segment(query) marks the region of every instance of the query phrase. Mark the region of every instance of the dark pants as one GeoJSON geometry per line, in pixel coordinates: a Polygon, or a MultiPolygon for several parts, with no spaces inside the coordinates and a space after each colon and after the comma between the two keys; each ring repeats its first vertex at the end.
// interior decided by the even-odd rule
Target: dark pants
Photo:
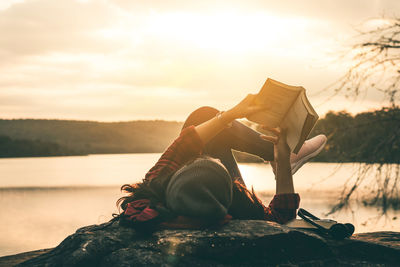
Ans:
{"type": "MultiPolygon", "coordinates": [[[[260,133],[235,120],[232,124],[232,126],[223,130],[205,145],[204,153],[212,157],[220,159],[229,172],[232,178],[237,178],[244,186],[244,182],[239,170],[237,163],[232,153],[232,149],[256,155],[268,161],[273,160],[273,144],[260,138],[260,133]]],[[[191,125],[198,125],[214,117],[219,111],[211,107],[201,107],[190,114],[184,124],[183,129],[191,125]]]]}

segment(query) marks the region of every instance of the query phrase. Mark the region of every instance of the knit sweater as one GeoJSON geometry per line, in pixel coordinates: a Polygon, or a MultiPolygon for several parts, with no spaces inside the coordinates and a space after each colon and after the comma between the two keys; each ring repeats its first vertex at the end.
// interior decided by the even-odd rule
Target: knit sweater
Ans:
{"type": "MultiPolygon", "coordinates": [[[[151,180],[156,178],[160,175],[166,175],[174,173],[187,163],[201,155],[204,145],[194,126],[191,126],[182,130],[180,135],[165,151],[155,165],[149,170],[145,176],[144,183],[150,182],[151,180]]],[[[267,207],[263,205],[264,213],[263,220],[272,221],[280,223],[284,223],[296,217],[296,211],[299,206],[300,198],[298,194],[294,193],[287,194],[276,194],[267,207]]],[[[123,214],[125,219],[134,223],[143,223],[153,220],[159,216],[159,210],[164,208],[159,204],[155,207],[151,205],[149,199],[139,199],[128,204],[123,214]]],[[[171,220],[159,223],[162,226],[172,228],[201,228],[202,222],[195,219],[182,216],[177,216],[171,220]]],[[[228,215],[219,223],[223,224],[229,221],[232,217],[228,215]]]]}

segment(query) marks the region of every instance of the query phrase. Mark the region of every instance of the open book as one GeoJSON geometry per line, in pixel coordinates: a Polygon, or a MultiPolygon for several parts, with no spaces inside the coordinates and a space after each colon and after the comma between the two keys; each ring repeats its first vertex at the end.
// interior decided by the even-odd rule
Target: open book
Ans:
{"type": "Polygon", "coordinates": [[[306,139],[315,125],[319,117],[311,105],[306,96],[305,89],[300,86],[290,86],[268,78],[267,80],[256,97],[256,104],[264,106],[266,109],[251,115],[247,118],[251,121],[271,127],[279,127],[287,129],[287,142],[292,152],[297,154],[306,139]]]}

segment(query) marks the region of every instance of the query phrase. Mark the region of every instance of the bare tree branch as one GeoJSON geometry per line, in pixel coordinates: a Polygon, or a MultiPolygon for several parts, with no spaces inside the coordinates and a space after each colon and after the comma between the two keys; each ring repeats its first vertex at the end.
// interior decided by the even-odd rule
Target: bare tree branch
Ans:
{"type": "MultiPolygon", "coordinates": [[[[400,87],[400,18],[388,19],[382,18],[385,24],[371,29],[363,30],[358,30],[359,35],[356,38],[357,42],[351,47],[352,57],[352,65],[348,70],[345,75],[330,87],[335,89],[335,95],[339,94],[343,94],[347,97],[351,95],[356,99],[361,94],[366,94],[368,90],[375,90],[381,92],[385,99],[389,100],[392,107],[396,107],[400,99],[399,91],[400,87]]],[[[370,156],[369,163],[360,163],[358,167],[358,173],[349,176],[348,182],[354,178],[356,179],[349,185],[345,185],[338,202],[331,210],[329,214],[339,211],[347,205],[354,194],[368,178],[373,177],[371,189],[364,197],[363,202],[366,205],[379,205],[384,215],[389,207],[396,208],[400,208],[399,179],[400,181],[400,159],[396,160],[397,164],[390,164],[381,160],[382,155],[381,151],[390,151],[393,149],[400,149],[397,146],[400,133],[400,125],[392,130],[389,136],[383,136],[375,145],[373,149],[367,144],[361,145],[358,151],[369,153],[370,156]]],[[[384,126],[384,119],[376,122],[384,126]]],[[[379,124],[373,124],[371,130],[379,124]]],[[[393,121],[400,119],[394,116],[393,121]]]]}

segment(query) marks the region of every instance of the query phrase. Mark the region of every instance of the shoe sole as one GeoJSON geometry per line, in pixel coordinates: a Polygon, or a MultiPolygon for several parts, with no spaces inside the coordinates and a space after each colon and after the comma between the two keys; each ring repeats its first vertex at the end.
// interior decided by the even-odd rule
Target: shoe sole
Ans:
{"type": "Polygon", "coordinates": [[[318,155],[322,150],[326,144],[327,140],[325,140],[323,144],[316,150],[308,155],[304,157],[297,162],[296,162],[292,168],[292,175],[296,173],[299,168],[300,168],[307,162],[312,158],[318,155]]]}

